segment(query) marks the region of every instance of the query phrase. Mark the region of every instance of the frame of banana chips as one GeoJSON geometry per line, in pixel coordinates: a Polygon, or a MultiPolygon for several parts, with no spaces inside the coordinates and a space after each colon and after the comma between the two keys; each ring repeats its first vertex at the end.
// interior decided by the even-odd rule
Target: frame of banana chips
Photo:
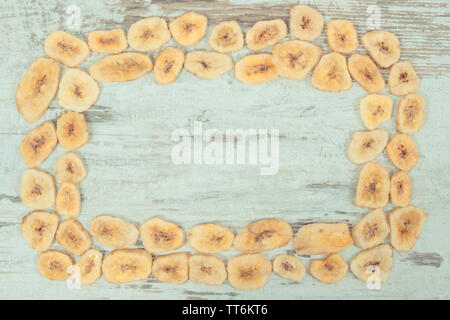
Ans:
{"type": "Polygon", "coordinates": [[[288,28],[282,19],[258,21],[244,35],[237,21],[223,21],[213,28],[208,41],[212,51],[191,51],[186,54],[181,49],[170,46],[159,49],[172,38],[182,47],[194,46],[206,35],[208,19],[204,15],[188,12],[167,23],[163,17],[153,17],[139,20],[130,27],[126,35],[122,29],[91,31],[86,42],[64,31],[53,31],[45,39],[45,52],[48,57],[41,57],[34,61],[19,83],[16,93],[17,110],[29,124],[39,121],[56,95],[59,106],[65,109],[55,123],[44,122],[27,134],[20,145],[20,153],[28,168],[22,174],[21,198],[24,205],[34,210],[23,218],[21,226],[23,237],[32,248],[40,253],[37,261],[39,272],[49,280],[67,280],[70,276],[69,269],[75,265],[79,267],[81,285],[91,285],[103,275],[111,283],[122,283],[146,279],[151,275],[159,281],[180,284],[189,281],[211,285],[220,285],[228,279],[229,284],[239,290],[258,289],[265,285],[271,272],[292,281],[301,282],[307,271],[302,261],[293,254],[278,255],[272,262],[260,253],[286,246],[291,240],[296,255],[327,255],[322,259],[311,259],[308,271],[311,276],[324,283],[331,284],[342,280],[349,270],[360,280],[367,281],[376,268],[381,282],[387,280],[394,260],[393,250],[406,251],[414,248],[427,216],[420,208],[411,205],[412,185],[408,175],[418,161],[418,150],[411,135],[421,129],[425,119],[426,105],[424,98],[415,93],[419,86],[419,79],[410,61],[400,61],[400,42],[393,33],[381,30],[369,31],[359,39],[369,55],[352,53],[360,45],[354,25],[346,19],[332,19],[326,26],[326,35],[331,53],[323,54],[323,49],[313,43],[323,31],[324,19],[321,13],[307,5],[297,5],[290,9],[289,34],[296,39],[279,42],[288,36],[288,28]],[[95,103],[100,92],[97,81],[132,81],[152,72],[157,83],[164,85],[175,81],[183,68],[198,77],[211,80],[233,69],[238,80],[248,84],[258,84],[274,80],[279,76],[299,81],[304,81],[311,72],[311,87],[322,91],[335,92],[349,90],[354,80],[369,93],[360,102],[361,121],[368,130],[355,132],[347,149],[348,160],[357,165],[362,165],[354,199],[355,206],[373,209],[350,230],[348,223],[312,223],[301,227],[295,234],[287,222],[274,218],[263,219],[250,224],[235,235],[228,227],[215,224],[200,224],[191,228],[186,237],[182,227],[160,218],[151,218],[138,227],[117,217],[102,215],[92,219],[88,231],[76,218],[80,215],[81,199],[78,185],[86,176],[86,170],[82,160],[74,152],[68,152],[59,158],[53,175],[37,168],[48,156],[59,142],[64,149],[76,150],[88,142],[88,127],[83,113],[95,103]],[[388,82],[390,93],[404,98],[397,104],[396,133],[390,140],[387,131],[377,128],[392,116],[393,102],[388,94],[379,94],[385,87],[385,80],[379,68],[390,68],[388,82]],[[391,176],[386,168],[373,161],[384,149],[398,171],[391,176]],[[88,73],[77,68],[89,56],[91,51],[109,54],[90,66],[88,73]],[[348,264],[339,253],[353,244],[362,249],[348,264]],[[214,255],[233,247],[242,253],[226,262],[214,255]],[[234,63],[228,53],[239,51],[245,46],[255,52],[234,63]],[[93,241],[112,250],[104,256],[102,252],[92,248],[93,241]],[[182,247],[187,242],[196,253],[179,252],[169,253],[182,247]],[[384,208],[390,202],[397,207],[386,216],[384,208]],[[50,249],[55,239],[66,252],[50,249]],[[147,52],[160,49],[153,64],[147,52]],[[142,239],[143,249],[131,248],[138,240],[142,239]],[[256,53],[271,46],[271,53],[256,53]],[[61,64],[67,67],[61,76],[61,64]],[[56,213],[47,212],[54,205],[56,213]],[[72,255],[80,257],[75,264],[72,255]],[[60,184],[57,191],[54,179],[60,184]],[[67,217],[60,223],[59,216],[67,217]],[[131,52],[122,52],[130,46],[131,52]],[[390,244],[385,241],[390,235],[390,244]]]}

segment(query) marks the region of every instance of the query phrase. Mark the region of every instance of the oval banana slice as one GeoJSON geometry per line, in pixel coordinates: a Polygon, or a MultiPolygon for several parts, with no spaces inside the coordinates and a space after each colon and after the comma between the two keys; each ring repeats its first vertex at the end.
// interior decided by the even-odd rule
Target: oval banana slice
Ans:
{"type": "Polygon", "coordinates": [[[57,142],[57,138],[55,125],[51,121],[47,121],[30,131],[22,141],[19,148],[21,155],[25,162],[29,167],[36,167],[40,164],[46,159],[56,146],[57,142]]]}
{"type": "Polygon", "coordinates": [[[338,282],[344,278],[348,271],[348,265],[345,261],[340,255],[335,253],[329,255],[323,259],[312,259],[309,266],[309,272],[313,277],[322,282],[328,284],[332,284],[338,282]]]}
{"type": "Polygon", "coordinates": [[[183,46],[192,46],[198,43],[205,36],[208,21],[206,16],[192,12],[187,12],[171,21],[169,25],[170,32],[177,43],[183,46]]]}
{"type": "Polygon", "coordinates": [[[103,255],[99,250],[93,249],[89,249],[80,259],[76,264],[80,270],[80,279],[81,285],[90,285],[97,281],[100,277],[102,273],[102,269],[103,255]]]}
{"type": "Polygon", "coordinates": [[[173,47],[166,47],[159,53],[155,60],[154,72],[153,73],[156,81],[160,84],[169,84],[175,82],[184,65],[185,57],[183,51],[177,48],[173,47]]]}
{"type": "Polygon", "coordinates": [[[392,268],[393,260],[393,250],[390,244],[381,244],[377,246],[363,251],[362,251],[355,256],[351,261],[350,266],[352,273],[360,280],[366,282],[370,277],[374,277],[374,280],[379,280],[380,282],[384,282],[388,279],[390,272],[392,268]]]}
{"type": "Polygon", "coordinates": [[[64,111],[60,116],[57,121],[57,134],[58,140],[63,148],[72,150],[77,149],[84,145],[88,142],[89,136],[88,127],[84,115],[80,113],[73,111],[64,111]]]}
{"type": "Polygon", "coordinates": [[[40,274],[50,280],[61,281],[67,280],[70,276],[69,271],[69,267],[73,266],[73,261],[70,255],[60,251],[56,250],[48,250],[39,254],[37,262],[40,274]]]}
{"type": "Polygon", "coordinates": [[[209,44],[212,49],[221,53],[228,53],[240,51],[242,48],[244,43],[244,39],[243,34],[239,25],[236,21],[224,21],[214,27],[212,31],[211,35],[209,39],[209,44]]]}
{"type": "Polygon", "coordinates": [[[92,239],[90,235],[82,225],[80,222],[72,218],[69,218],[60,223],[56,235],[56,241],[66,250],[75,255],[81,256],[88,250],[92,247],[92,239]]]}
{"type": "Polygon", "coordinates": [[[177,284],[182,284],[186,282],[189,278],[189,253],[183,252],[178,253],[174,253],[166,255],[159,256],[154,260],[153,269],[153,277],[162,282],[165,282],[177,284]]]}
{"type": "Polygon", "coordinates": [[[23,172],[22,176],[21,197],[23,204],[28,207],[34,209],[40,210],[44,210],[50,208],[55,203],[56,193],[56,189],[54,180],[52,176],[48,173],[42,170],[36,169],[28,169],[23,172]]]}
{"type": "Polygon", "coordinates": [[[289,26],[291,35],[301,40],[305,40],[310,41],[314,40],[318,38],[322,32],[324,23],[324,19],[322,15],[318,11],[311,7],[306,5],[295,5],[290,10],[290,15],[289,26]]]}
{"type": "Polygon", "coordinates": [[[389,200],[390,181],[389,177],[389,173],[385,167],[375,162],[368,162],[363,167],[360,174],[356,190],[354,202],[356,206],[375,209],[385,207],[389,200]]]}
{"type": "Polygon", "coordinates": [[[60,187],[57,194],[55,204],[55,209],[58,214],[66,217],[75,218],[79,216],[81,209],[81,195],[79,190],[76,184],[69,182],[64,182],[60,187]]]}
{"type": "Polygon", "coordinates": [[[148,220],[140,226],[140,230],[141,238],[145,249],[151,253],[161,253],[177,249],[183,246],[185,242],[185,237],[183,229],[179,226],[173,223],[155,217],[148,220]]]}
{"type": "Polygon", "coordinates": [[[272,270],[272,264],[266,257],[260,254],[251,254],[247,255],[242,255],[232,258],[227,265],[228,279],[231,286],[239,290],[255,290],[263,287],[266,283],[272,270]]]}
{"type": "Polygon", "coordinates": [[[235,238],[234,245],[236,249],[244,253],[253,253],[269,251],[287,245],[292,238],[293,232],[291,226],[287,223],[279,219],[271,218],[273,219],[264,219],[250,224],[242,230],[239,233],[235,238]]]}
{"type": "Polygon", "coordinates": [[[101,215],[91,220],[90,227],[91,232],[96,241],[109,248],[117,249],[131,246],[135,244],[139,237],[139,232],[136,226],[119,218],[115,217],[101,215]]]}
{"type": "Polygon", "coordinates": [[[405,134],[396,134],[391,140],[386,147],[386,151],[388,156],[391,161],[397,168],[401,170],[408,171],[412,170],[416,165],[418,161],[418,150],[416,145],[413,139],[409,135],[405,134]]]}
{"type": "Polygon", "coordinates": [[[212,51],[192,51],[187,54],[184,64],[185,69],[189,72],[195,75],[200,78],[205,79],[214,79],[225,73],[233,68],[233,61],[228,55],[212,51]]]}
{"type": "Polygon", "coordinates": [[[81,70],[74,68],[68,68],[63,74],[60,84],[57,98],[59,106],[67,110],[83,112],[90,108],[97,101],[100,91],[100,89],[96,81],[87,73],[81,70]]]}
{"type": "Polygon", "coordinates": [[[298,255],[312,255],[336,253],[344,250],[353,244],[353,240],[350,233],[349,227],[347,223],[312,223],[314,224],[309,224],[302,227],[298,230],[293,240],[293,248],[298,255]]]}
{"type": "Polygon", "coordinates": [[[154,50],[158,49],[165,43],[171,39],[171,34],[168,28],[167,23],[164,18],[158,17],[152,17],[139,20],[131,25],[127,36],[130,47],[137,51],[145,52],[154,50]]]}
{"type": "Polygon", "coordinates": [[[375,159],[378,155],[382,153],[386,146],[389,138],[388,136],[388,132],[382,129],[377,129],[369,131],[357,131],[353,133],[352,138],[348,147],[347,152],[347,157],[352,163],[357,165],[362,164],[375,159]]]}
{"type": "Polygon", "coordinates": [[[334,52],[332,53],[323,55],[314,71],[311,79],[311,83],[313,87],[319,90],[329,92],[337,92],[349,90],[352,86],[352,80],[348,71],[346,59],[343,55],[334,52]]]}
{"type": "Polygon", "coordinates": [[[273,45],[279,41],[287,36],[287,27],[284,21],[280,19],[276,19],[274,20],[260,21],[254,24],[247,32],[245,38],[245,42],[248,49],[254,51],[258,51],[273,45]]]}
{"type": "Polygon", "coordinates": [[[379,208],[370,212],[366,215],[357,223],[353,226],[352,231],[352,235],[354,242],[356,246],[362,249],[370,248],[382,243],[388,236],[390,232],[390,228],[383,209],[379,208]]]}
{"type": "Polygon", "coordinates": [[[124,31],[120,29],[114,29],[110,30],[99,30],[93,31],[88,34],[88,45],[91,50],[95,52],[113,54],[118,54],[125,50],[128,46],[127,40],[124,31]]]}
{"type": "Polygon", "coordinates": [[[189,261],[189,278],[192,282],[197,283],[211,285],[220,285],[225,281],[227,277],[227,273],[225,264],[220,258],[210,255],[195,254],[190,256],[189,261]]]}
{"type": "Polygon", "coordinates": [[[415,70],[412,65],[409,61],[403,61],[395,63],[391,68],[388,79],[388,83],[389,87],[391,93],[398,96],[402,96],[416,92],[420,84],[420,80],[415,70]]]}
{"type": "Polygon", "coordinates": [[[327,39],[329,46],[332,51],[337,52],[342,54],[346,54],[350,53],[358,48],[358,37],[353,23],[345,19],[335,19],[330,21],[327,25],[326,29],[327,39]]]}
{"type": "Polygon", "coordinates": [[[415,206],[409,206],[407,207],[394,209],[388,214],[389,223],[391,230],[391,234],[390,238],[392,246],[399,251],[407,251],[413,249],[421,232],[428,215],[421,209],[415,206]]]}
{"type": "Polygon", "coordinates": [[[151,254],[142,249],[116,249],[109,253],[103,260],[102,271],[107,281],[111,283],[126,283],[134,281],[145,280],[148,278],[152,270],[153,260],[151,254]]]}
{"type": "Polygon", "coordinates": [[[151,72],[153,68],[153,64],[149,56],[139,53],[128,52],[116,55],[108,56],[101,59],[89,67],[89,74],[97,81],[111,82],[119,82],[135,80],[151,72]]]}
{"type": "Polygon", "coordinates": [[[90,53],[90,49],[86,43],[80,39],[66,32],[57,30],[49,34],[45,40],[45,51],[48,56],[69,67],[76,67],[80,65],[85,59],[89,57],[90,53]]]}
{"type": "Polygon", "coordinates": [[[376,129],[379,126],[385,122],[390,119],[392,113],[393,101],[389,95],[371,94],[361,99],[360,104],[360,111],[361,119],[366,128],[370,130],[376,129]]]}
{"type": "Polygon", "coordinates": [[[43,114],[47,111],[48,107],[55,96],[59,85],[60,71],[60,65],[52,59],[44,58],[37,58],[31,65],[21,80],[17,88],[15,97],[17,109],[27,123],[31,123],[36,121],[41,118],[43,114]]]}
{"type": "Polygon", "coordinates": [[[55,169],[55,177],[57,182],[60,183],[66,182],[71,182],[76,184],[81,182],[85,178],[87,174],[86,169],[82,161],[75,153],[71,152],[67,152],[60,157],[57,162],[55,169]]]}
{"type": "Polygon", "coordinates": [[[50,213],[43,211],[33,211],[25,216],[22,220],[21,227],[21,232],[24,238],[31,247],[36,251],[41,252],[47,250],[52,244],[55,236],[59,221],[57,214],[50,213]]]}
{"type": "Polygon", "coordinates": [[[243,58],[235,64],[235,74],[236,78],[242,82],[249,84],[259,84],[270,81],[274,80],[278,78],[278,74],[277,69],[273,61],[273,56],[270,54],[255,54],[253,55],[249,55],[243,58]]]}
{"type": "Polygon", "coordinates": [[[306,270],[304,265],[301,260],[296,257],[292,255],[284,254],[276,256],[273,262],[273,272],[286,279],[291,280],[297,282],[301,282],[305,276],[306,270]]]}
{"type": "Polygon", "coordinates": [[[353,54],[348,60],[348,68],[351,75],[354,80],[364,89],[370,93],[377,93],[385,89],[385,80],[383,76],[377,67],[375,63],[371,60],[369,56],[365,55],[357,54],[353,54]]]}
{"type": "Polygon", "coordinates": [[[425,120],[426,110],[426,104],[425,99],[421,96],[417,94],[409,94],[402,99],[398,104],[397,110],[396,127],[398,132],[411,134],[417,132],[421,129],[423,125],[425,120]]]}
{"type": "Polygon", "coordinates": [[[195,226],[190,229],[188,234],[189,244],[191,248],[198,252],[205,253],[218,253],[230,249],[233,243],[234,237],[234,233],[228,228],[220,225],[214,224],[200,224],[195,226]]]}
{"type": "Polygon", "coordinates": [[[388,68],[395,63],[400,59],[401,52],[400,45],[398,38],[392,33],[387,31],[381,30],[374,30],[368,32],[361,37],[361,41],[363,45],[369,54],[372,58],[380,67],[384,68],[388,68]]]}
{"type": "Polygon", "coordinates": [[[407,172],[403,171],[398,171],[391,176],[390,191],[390,200],[393,205],[400,207],[404,207],[408,206],[411,200],[412,196],[412,184],[407,172]]]}
{"type": "Polygon", "coordinates": [[[318,63],[323,53],[321,48],[306,41],[294,40],[286,41],[275,45],[272,49],[274,63],[280,76],[295,80],[303,81],[318,63]]]}

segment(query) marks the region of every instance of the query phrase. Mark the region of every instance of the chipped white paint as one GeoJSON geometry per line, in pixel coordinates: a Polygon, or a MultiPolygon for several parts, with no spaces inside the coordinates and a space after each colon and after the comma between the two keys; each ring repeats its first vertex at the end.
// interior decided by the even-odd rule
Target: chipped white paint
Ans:
{"type": "MultiPolygon", "coordinates": [[[[83,201],[80,221],[85,225],[98,214],[113,214],[139,224],[156,214],[181,224],[186,230],[199,222],[218,222],[237,230],[253,220],[268,217],[280,217],[291,223],[295,229],[309,221],[347,221],[353,225],[367,211],[351,205],[359,168],[346,161],[345,150],[353,130],[363,130],[358,111],[358,102],[366,94],[357,84],[346,93],[332,94],[314,91],[308,81],[301,83],[284,79],[256,87],[237,82],[231,72],[214,81],[200,80],[184,71],[177,82],[168,86],[157,85],[151,75],[130,83],[101,84],[101,96],[96,105],[86,112],[91,135],[89,144],[78,150],[87,165],[88,176],[81,186],[83,201]],[[280,170],[276,176],[261,176],[257,166],[207,166],[197,165],[175,166],[171,161],[171,132],[177,128],[192,127],[194,120],[202,120],[205,128],[275,128],[280,130],[280,170]]],[[[43,40],[50,31],[64,28],[67,16],[65,1],[39,1],[27,2],[8,0],[0,4],[0,21],[2,25],[0,107],[0,298],[34,298],[101,299],[124,298],[162,299],[305,298],[450,298],[449,231],[450,156],[448,111],[450,32],[448,1],[444,0],[423,1],[374,1],[381,9],[381,26],[396,33],[402,44],[402,58],[411,60],[422,79],[419,93],[425,96],[429,109],[424,128],[414,136],[420,151],[419,163],[411,173],[414,188],[413,203],[430,213],[423,234],[412,252],[395,253],[395,262],[389,281],[379,290],[369,290],[350,273],[337,285],[325,285],[307,276],[301,284],[295,284],[272,274],[267,285],[259,291],[239,292],[227,284],[215,287],[187,283],[181,286],[158,283],[154,279],[122,285],[108,284],[103,278],[90,287],[70,291],[64,283],[50,282],[39,275],[36,266],[37,255],[22,239],[19,228],[21,218],[29,211],[19,202],[20,176],[25,167],[17,148],[24,135],[37,124],[27,125],[15,110],[14,94],[17,84],[30,63],[43,53],[43,40]]],[[[237,19],[246,30],[256,20],[279,17],[287,21],[289,8],[298,1],[200,1],[196,2],[154,1],[95,1],[71,1],[80,8],[81,20],[79,36],[85,39],[90,30],[120,27],[126,30],[130,24],[142,17],[161,15],[170,18],[186,10],[196,10],[206,14],[212,24],[228,18],[237,19]]],[[[367,30],[367,1],[340,1],[308,1],[325,15],[326,21],[343,16],[354,22],[360,35],[367,30]]],[[[64,151],[59,145],[41,167],[52,172],[57,159],[64,151]]],[[[54,101],[42,121],[56,118],[61,110],[54,101]]],[[[101,56],[93,54],[80,68],[86,69],[101,56]]],[[[268,258],[291,250],[290,246],[267,253],[268,258]]],[[[394,168],[383,154],[378,160],[393,172],[394,168]]],[[[342,254],[348,260],[359,250],[353,247],[342,254]]],[[[395,119],[383,125],[393,135],[395,119]]],[[[324,35],[316,42],[328,51],[324,35]]],[[[232,250],[220,256],[226,259],[238,254],[232,250]]],[[[244,50],[232,56],[235,61],[248,52],[244,50]]],[[[203,40],[197,48],[207,48],[207,41],[203,40]]],[[[306,266],[310,259],[302,257],[306,266]]]]}

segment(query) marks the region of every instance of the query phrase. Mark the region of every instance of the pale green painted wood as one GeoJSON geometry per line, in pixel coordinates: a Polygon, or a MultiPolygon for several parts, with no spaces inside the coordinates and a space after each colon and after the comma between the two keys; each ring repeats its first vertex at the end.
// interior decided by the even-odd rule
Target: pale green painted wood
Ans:
{"type": "MultiPolygon", "coordinates": [[[[368,211],[351,205],[359,168],[350,164],[344,156],[352,131],[363,129],[358,110],[359,101],[366,93],[357,85],[345,93],[332,94],[314,91],[309,82],[298,82],[280,79],[266,85],[252,86],[239,83],[231,72],[214,81],[200,80],[184,71],[178,81],[170,86],[158,86],[151,75],[130,83],[101,84],[101,95],[96,105],[86,112],[91,135],[89,144],[78,150],[87,165],[88,177],[81,184],[83,206],[80,221],[85,225],[98,214],[113,214],[139,224],[156,215],[178,222],[186,231],[194,224],[213,221],[229,226],[236,232],[252,220],[270,217],[280,217],[291,223],[295,230],[302,224],[312,221],[346,221],[353,224],[368,211]],[[204,128],[276,128],[280,130],[280,172],[274,176],[260,176],[258,168],[253,166],[176,166],[171,163],[170,152],[174,144],[169,137],[176,128],[190,128],[196,119],[203,121],[204,128]]],[[[15,109],[14,95],[17,84],[31,62],[43,54],[44,37],[54,29],[65,29],[65,1],[44,1],[22,2],[9,0],[0,3],[1,39],[0,69],[3,79],[0,83],[0,171],[2,176],[0,187],[0,298],[101,299],[232,299],[379,298],[450,298],[449,199],[450,147],[448,143],[450,128],[448,113],[450,31],[448,4],[446,0],[420,1],[380,1],[382,27],[397,33],[401,42],[403,59],[410,60],[416,68],[422,81],[418,92],[426,97],[429,109],[424,128],[414,136],[420,152],[419,163],[410,175],[414,185],[413,202],[430,214],[416,248],[406,253],[395,252],[395,263],[389,280],[380,291],[370,291],[350,273],[337,285],[325,285],[307,276],[301,284],[294,284],[273,274],[262,290],[241,293],[227,284],[215,288],[189,282],[181,286],[158,283],[154,279],[123,285],[108,284],[103,277],[94,286],[69,291],[63,283],[51,282],[40,276],[36,266],[37,253],[27,246],[20,233],[20,221],[29,210],[22,205],[19,197],[21,172],[26,168],[18,151],[19,142],[36,124],[26,124],[15,109]]],[[[90,30],[121,27],[126,31],[130,24],[142,17],[162,15],[169,19],[187,10],[194,10],[207,14],[211,25],[226,19],[237,19],[245,30],[257,20],[280,17],[287,21],[289,8],[298,1],[207,1],[191,2],[157,1],[87,1],[75,1],[81,10],[82,26],[78,35],[85,39],[90,30]]],[[[333,18],[347,18],[354,22],[360,35],[367,31],[365,1],[308,1],[323,13],[327,22],[333,18]]],[[[59,146],[40,167],[53,173],[57,158],[65,151],[59,146]]],[[[61,110],[54,101],[42,120],[56,119],[61,110]]],[[[292,250],[290,246],[267,253],[268,258],[292,250]]],[[[101,56],[93,54],[80,68],[86,69],[101,56]]],[[[359,250],[352,246],[342,255],[348,260],[359,250]]],[[[395,118],[382,126],[395,134],[395,118]]],[[[385,154],[377,159],[394,172],[385,154]]],[[[238,253],[232,250],[221,255],[226,260],[238,253]]],[[[323,35],[316,43],[329,50],[323,35]]],[[[248,53],[243,50],[233,56],[234,61],[248,53]]],[[[209,48],[204,39],[196,48],[209,48]]],[[[310,259],[302,257],[306,266],[310,259]]]]}

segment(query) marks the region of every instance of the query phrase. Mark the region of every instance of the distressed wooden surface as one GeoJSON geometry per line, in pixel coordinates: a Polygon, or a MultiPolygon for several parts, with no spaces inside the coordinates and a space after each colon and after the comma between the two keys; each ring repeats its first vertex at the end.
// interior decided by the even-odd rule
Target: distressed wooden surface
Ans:
{"type": "MultiPolygon", "coordinates": [[[[348,92],[333,94],[313,90],[309,82],[297,82],[284,79],[258,86],[250,86],[237,82],[232,71],[213,81],[200,80],[184,71],[177,82],[168,86],[157,85],[151,75],[130,83],[101,84],[101,95],[96,104],[86,112],[91,141],[78,152],[87,164],[88,176],[80,185],[83,200],[80,221],[85,225],[98,214],[112,214],[140,224],[152,216],[160,216],[178,223],[186,230],[199,222],[218,222],[237,231],[251,221],[262,218],[279,217],[291,223],[295,229],[310,221],[345,221],[355,224],[367,211],[351,204],[360,168],[350,164],[344,154],[353,130],[363,130],[358,111],[359,100],[366,94],[357,84],[348,92]],[[230,129],[275,128],[280,130],[280,170],[276,176],[260,176],[258,166],[242,165],[189,165],[177,166],[171,163],[170,153],[173,146],[170,135],[177,128],[191,128],[195,120],[202,120],[204,128],[230,129]]],[[[367,31],[367,4],[377,4],[381,9],[381,26],[396,33],[401,41],[402,59],[412,61],[422,80],[418,93],[424,95],[428,103],[428,113],[424,128],[414,136],[420,152],[419,163],[410,175],[414,186],[413,202],[430,214],[422,234],[413,251],[403,253],[395,252],[395,260],[389,281],[378,291],[368,289],[350,273],[336,285],[325,285],[308,276],[298,285],[272,274],[266,286],[258,291],[239,292],[226,283],[218,287],[187,283],[181,286],[159,283],[153,279],[122,285],[108,284],[103,277],[94,286],[69,291],[64,283],[51,282],[40,276],[36,266],[37,255],[22,239],[19,228],[21,219],[29,210],[22,205],[19,197],[21,172],[26,168],[19,154],[18,145],[28,131],[38,124],[26,124],[16,111],[14,97],[16,86],[31,62],[43,53],[43,40],[54,29],[66,29],[66,1],[7,1],[0,3],[0,21],[2,25],[0,107],[0,298],[101,299],[229,299],[382,298],[450,298],[450,272],[449,159],[450,155],[448,110],[450,33],[448,0],[418,1],[306,1],[324,14],[326,22],[333,18],[347,18],[354,22],[360,35],[367,31]]],[[[289,8],[298,1],[180,1],[87,1],[73,1],[81,10],[81,31],[74,33],[85,39],[90,30],[120,27],[125,30],[134,22],[143,17],[161,15],[169,19],[187,10],[194,10],[207,15],[211,26],[225,19],[237,19],[245,30],[257,20],[275,18],[288,20],[289,8]]],[[[40,168],[53,172],[57,158],[65,152],[59,145],[40,168]]],[[[61,110],[54,101],[41,121],[57,118],[61,110]]],[[[291,245],[265,254],[270,258],[280,253],[291,252],[291,245]]],[[[377,159],[393,173],[394,169],[384,154],[377,159]]],[[[80,68],[86,69],[101,56],[93,54],[80,68]]],[[[352,246],[342,254],[348,261],[358,250],[352,246]]],[[[394,135],[395,119],[391,120],[382,126],[394,135]]],[[[225,260],[237,254],[233,249],[220,255],[225,260]]],[[[323,35],[316,43],[329,51],[323,35]]],[[[232,57],[235,61],[248,53],[243,50],[232,57]]],[[[196,48],[209,48],[204,39],[196,48]]],[[[302,260],[307,266],[310,259],[302,256],[302,260]]]]}

